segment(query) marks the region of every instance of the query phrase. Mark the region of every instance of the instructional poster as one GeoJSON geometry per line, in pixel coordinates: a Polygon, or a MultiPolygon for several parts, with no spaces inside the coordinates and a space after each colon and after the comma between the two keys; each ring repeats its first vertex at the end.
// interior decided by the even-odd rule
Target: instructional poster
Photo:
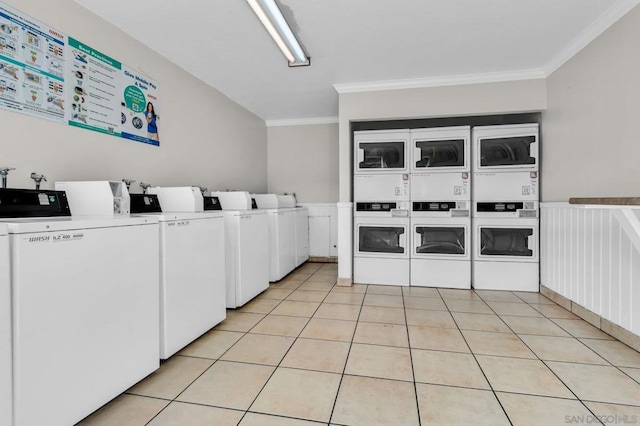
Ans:
{"type": "Polygon", "coordinates": [[[121,83],[121,63],[70,37],[69,38],[67,59],[68,69],[66,79],[70,88],[68,96],[70,107],[69,125],[75,126],[116,136],[120,136],[120,108],[118,108],[118,102],[121,83]]]}
{"type": "Polygon", "coordinates": [[[156,146],[160,145],[159,128],[161,106],[157,83],[147,76],[124,65],[118,61],[72,37],[67,36],[10,7],[0,3],[0,108],[23,113],[64,123],[81,128],[156,146]]]}
{"type": "Polygon", "coordinates": [[[6,109],[60,122],[65,123],[65,83],[64,79],[66,38],[63,34],[3,4],[0,4],[0,108],[6,109]]]}

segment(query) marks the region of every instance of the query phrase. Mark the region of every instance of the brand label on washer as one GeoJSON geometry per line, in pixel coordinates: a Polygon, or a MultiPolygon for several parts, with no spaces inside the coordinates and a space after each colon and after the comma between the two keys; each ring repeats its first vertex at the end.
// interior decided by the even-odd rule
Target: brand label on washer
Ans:
{"type": "Polygon", "coordinates": [[[190,221],[186,220],[188,221],[181,221],[177,222],[177,226],[188,226],[190,225],[190,221]]]}
{"type": "Polygon", "coordinates": [[[48,243],[52,242],[54,243],[76,241],[84,239],[84,234],[81,232],[64,232],[48,235],[36,235],[23,238],[29,243],[48,243]]]}
{"type": "Polygon", "coordinates": [[[56,234],[52,236],[52,242],[65,242],[82,240],[84,238],[84,234],[81,232],[74,232],[70,233],[64,233],[56,234]]]}

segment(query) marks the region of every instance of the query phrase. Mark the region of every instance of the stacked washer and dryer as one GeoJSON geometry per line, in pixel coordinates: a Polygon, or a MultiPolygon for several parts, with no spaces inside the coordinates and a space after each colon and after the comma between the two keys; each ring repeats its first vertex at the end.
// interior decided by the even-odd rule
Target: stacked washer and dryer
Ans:
{"type": "Polygon", "coordinates": [[[436,287],[487,289],[538,291],[538,124],[473,127],[465,126],[354,132],[354,283],[436,287]]]}
{"type": "Polygon", "coordinates": [[[410,282],[410,226],[409,209],[410,193],[408,148],[410,143],[410,132],[406,130],[354,132],[354,270],[354,283],[360,283],[407,286],[410,282]]]}
{"type": "Polygon", "coordinates": [[[539,161],[539,125],[531,124],[474,127],[473,132],[473,233],[473,285],[478,289],[532,291],[539,292],[539,198],[538,183],[539,161]]]}
{"type": "Polygon", "coordinates": [[[412,241],[410,280],[412,286],[463,288],[471,288],[470,209],[470,201],[471,197],[469,148],[472,130],[468,126],[411,130],[412,161],[411,166],[411,219],[412,241]]]}

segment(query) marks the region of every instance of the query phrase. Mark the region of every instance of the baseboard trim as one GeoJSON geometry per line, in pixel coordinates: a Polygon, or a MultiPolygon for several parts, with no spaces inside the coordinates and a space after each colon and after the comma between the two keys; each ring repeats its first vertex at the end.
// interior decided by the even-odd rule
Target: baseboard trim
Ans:
{"type": "Polygon", "coordinates": [[[640,336],[637,335],[603,318],[599,315],[589,310],[565,297],[546,287],[541,285],[540,288],[540,293],[594,326],[609,335],[615,338],[621,342],[640,352],[640,336]]]}
{"type": "Polygon", "coordinates": [[[351,287],[353,283],[352,279],[351,277],[347,278],[344,278],[338,277],[337,284],[337,286],[346,287],[351,287]]]}
{"type": "Polygon", "coordinates": [[[337,263],[338,261],[337,257],[309,257],[308,262],[315,263],[337,263]]]}

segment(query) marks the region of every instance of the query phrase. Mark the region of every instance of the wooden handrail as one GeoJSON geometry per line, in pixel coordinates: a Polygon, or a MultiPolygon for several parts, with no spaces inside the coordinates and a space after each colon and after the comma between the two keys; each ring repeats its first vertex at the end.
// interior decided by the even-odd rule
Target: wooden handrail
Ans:
{"type": "Polygon", "coordinates": [[[569,198],[569,204],[579,204],[602,205],[640,205],[640,197],[601,197],[597,198],[569,198]]]}

